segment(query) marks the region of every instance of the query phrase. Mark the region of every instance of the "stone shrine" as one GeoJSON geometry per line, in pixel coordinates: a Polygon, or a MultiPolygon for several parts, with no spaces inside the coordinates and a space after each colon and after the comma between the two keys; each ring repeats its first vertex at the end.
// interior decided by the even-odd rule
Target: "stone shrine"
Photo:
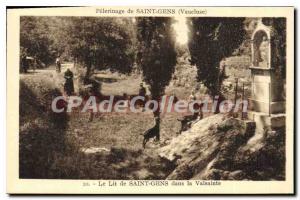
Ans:
{"type": "Polygon", "coordinates": [[[283,127],[285,124],[285,106],[284,81],[280,72],[280,67],[275,58],[275,52],[279,45],[275,46],[276,41],[273,36],[272,28],[263,24],[262,19],[258,23],[256,28],[252,35],[251,42],[252,60],[250,68],[251,70],[251,80],[252,84],[251,89],[251,98],[249,99],[250,109],[251,110],[248,114],[250,120],[254,120],[258,129],[261,131],[265,129],[272,129],[278,127],[283,127]]]}

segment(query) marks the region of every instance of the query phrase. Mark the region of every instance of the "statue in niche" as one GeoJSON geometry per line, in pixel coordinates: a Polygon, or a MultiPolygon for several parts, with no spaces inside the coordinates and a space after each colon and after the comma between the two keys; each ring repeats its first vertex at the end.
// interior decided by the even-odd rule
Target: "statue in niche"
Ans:
{"type": "Polygon", "coordinates": [[[259,67],[266,68],[268,67],[269,57],[269,41],[265,33],[263,32],[258,32],[254,40],[254,66],[259,67]]]}

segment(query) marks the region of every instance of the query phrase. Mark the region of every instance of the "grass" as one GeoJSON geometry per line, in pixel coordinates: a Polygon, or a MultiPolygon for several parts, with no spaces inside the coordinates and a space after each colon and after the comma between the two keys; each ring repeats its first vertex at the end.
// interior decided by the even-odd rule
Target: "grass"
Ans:
{"type": "MultiPolygon", "coordinates": [[[[102,147],[106,148],[115,147],[125,147],[128,149],[142,149],[142,142],[143,138],[142,134],[148,129],[154,126],[154,121],[152,113],[136,113],[120,114],[116,113],[108,114],[104,114],[101,116],[96,116],[92,122],[88,122],[88,113],[77,113],[72,115],[70,119],[68,133],[72,133],[76,132],[81,139],[81,144],[86,147],[102,147]]],[[[173,113],[169,113],[162,118],[161,127],[161,139],[166,140],[170,139],[175,136],[178,131],[180,127],[180,123],[177,120],[177,115],[173,113]]]]}
{"type": "Polygon", "coordinates": [[[68,124],[68,128],[65,133],[65,144],[67,148],[65,151],[57,153],[51,165],[51,172],[50,177],[54,178],[79,179],[164,179],[175,167],[174,163],[160,159],[156,150],[163,142],[175,136],[176,130],[180,128],[173,125],[176,120],[176,115],[169,115],[164,117],[161,125],[162,143],[151,142],[147,145],[147,149],[143,150],[142,145],[143,136],[141,134],[153,125],[153,120],[152,113],[142,114],[135,114],[131,113],[126,115],[110,114],[94,118],[93,122],[88,122],[88,113],[75,113],[70,116],[70,120],[68,124]],[[93,147],[111,150],[107,152],[98,152],[87,154],[82,151],[93,147]]]}

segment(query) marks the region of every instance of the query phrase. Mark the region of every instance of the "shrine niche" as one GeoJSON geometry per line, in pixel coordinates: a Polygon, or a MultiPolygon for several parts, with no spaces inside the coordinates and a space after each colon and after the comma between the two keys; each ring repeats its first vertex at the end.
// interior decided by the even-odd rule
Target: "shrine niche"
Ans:
{"type": "Polygon", "coordinates": [[[270,48],[270,43],[267,34],[263,31],[258,31],[255,35],[253,41],[254,56],[253,57],[253,65],[257,67],[266,68],[270,67],[269,66],[269,60],[270,54],[269,56],[270,48]]]}

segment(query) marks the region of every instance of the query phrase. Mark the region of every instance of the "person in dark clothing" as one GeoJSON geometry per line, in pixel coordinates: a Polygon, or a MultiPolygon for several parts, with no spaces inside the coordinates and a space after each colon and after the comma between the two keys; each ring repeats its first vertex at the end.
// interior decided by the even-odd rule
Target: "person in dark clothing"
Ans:
{"type": "Polygon", "coordinates": [[[139,92],[139,96],[141,96],[145,97],[146,93],[146,89],[143,85],[143,83],[141,83],[140,86],[139,92]]]}
{"type": "Polygon", "coordinates": [[[69,97],[74,91],[73,76],[73,72],[69,69],[68,68],[64,75],[65,80],[64,89],[64,90],[69,97]]]}
{"type": "Polygon", "coordinates": [[[59,74],[61,71],[61,61],[59,55],[56,59],[56,63],[55,61],[56,65],[56,70],[59,74]]]}

